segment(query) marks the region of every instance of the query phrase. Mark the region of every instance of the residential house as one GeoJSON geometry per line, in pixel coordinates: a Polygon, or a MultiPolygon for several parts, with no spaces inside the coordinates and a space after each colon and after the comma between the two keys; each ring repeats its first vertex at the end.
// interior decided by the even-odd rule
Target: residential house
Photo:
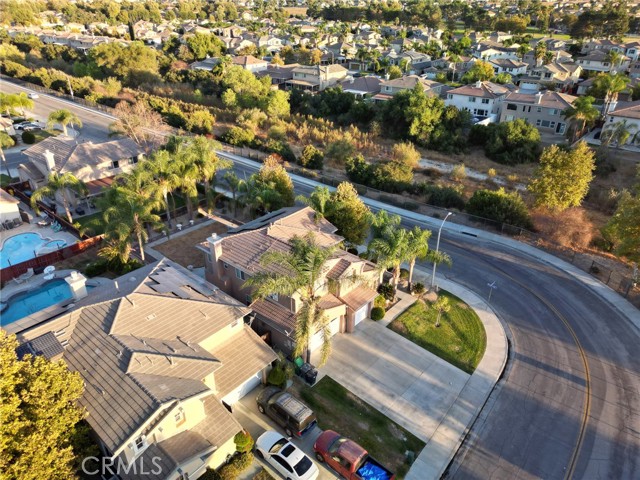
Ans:
{"type": "Polygon", "coordinates": [[[124,138],[96,144],[89,141],[82,143],[77,143],[73,138],[59,136],[48,138],[30,147],[22,152],[27,158],[18,168],[19,177],[21,181],[28,181],[33,190],[46,185],[49,174],[53,172],[62,173],[70,173],[87,185],[90,196],[99,194],[103,186],[109,186],[116,175],[130,172],[138,162],[144,158],[143,151],[134,141],[128,138],[124,138]]]}
{"type": "Polygon", "coordinates": [[[393,97],[397,93],[404,90],[411,90],[419,84],[428,95],[439,96],[443,84],[436,81],[414,75],[408,75],[400,78],[381,82],[381,92],[373,97],[374,101],[386,101],[393,97]]]}
{"type": "Polygon", "coordinates": [[[561,135],[565,133],[567,126],[567,121],[563,115],[563,111],[574,103],[577,97],[562,93],[551,91],[545,91],[543,92],[534,93],[514,92],[510,93],[504,98],[500,116],[500,122],[522,119],[535,126],[542,132],[550,133],[561,135]]]}
{"type": "Polygon", "coordinates": [[[309,66],[301,65],[293,69],[293,79],[286,81],[286,85],[287,89],[300,89],[314,92],[323,90],[329,87],[334,86],[342,80],[346,78],[348,70],[342,66],[337,64],[325,65],[309,66]]]}
{"type": "Polygon", "coordinates": [[[525,63],[518,60],[498,58],[496,59],[489,60],[489,62],[493,67],[496,74],[507,73],[513,77],[523,75],[526,73],[528,65],[525,63]]]}
{"type": "Polygon", "coordinates": [[[257,58],[251,55],[244,55],[242,56],[238,56],[232,57],[231,62],[233,65],[238,66],[250,72],[255,73],[266,70],[268,65],[267,61],[257,58]]]}
{"type": "Polygon", "coordinates": [[[483,41],[472,47],[472,55],[477,58],[486,61],[500,58],[503,59],[511,59],[515,60],[518,59],[517,50],[517,46],[505,47],[501,44],[495,42],[483,41]]]}
{"type": "Polygon", "coordinates": [[[629,69],[629,75],[631,79],[636,79],[640,78],[640,60],[637,60],[630,64],[629,69]]]}
{"type": "Polygon", "coordinates": [[[278,37],[271,35],[263,35],[258,40],[258,48],[265,48],[267,52],[273,55],[281,50],[283,46],[283,41],[278,37]]]}
{"type": "Polygon", "coordinates": [[[489,34],[488,40],[498,43],[502,43],[513,38],[513,35],[510,33],[496,31],[489,34]]]}
{"type": "Polygon", "coordinates": [[[492,117],[497,120],[500,114],[502,102],[510,91],[506,86],[487,81],[483,82],[478,81],[474,84],[465,85],[448,91],[445,103],[448,106],[454,106],[460,110],[467,110],[471,112],[474,117],[482,119],[492,117]]]}
{"type": "Polygon", "coordinates": [[[65,313],[49,321],[18,333],[18,355],[32,354],[42,355],[52,360],[62,360],[83,378],[85,389],[79,403],[88,413],[87,420],[104,455],[120,465],[119,474],[125,480],[140,478],[140,469],[144,468],[154,480],[180,480],[199,477],[206,469],[220,467],[236,449],[233,437],[243,429],[230,411],[238,400],[265,380],[271,364],[278,357],[252,330],[245,322],[250,310],[223,292],[175,263],[165,259],[123,276],[86,296],[83,275],[75,275],[70,282],[76,301],[65,313]]]}
{"type": "Polygon", "coordinates": [[[600,50],[596,50],[583,57],[576,58],[576,63],[582,67],[584,71],[593,72],[598,72],[613,73],[626,71],[628,68],[631,60],[623,54],[621,63],[615,66],[611,64],[608,53],[600,50]]]}
{"type": "Polygon", "coordinates": [[[624,50],[622,53],[632,61],[635,62],[640,58],[640,41],[632,41],[624,44],[624,50]]]}
{"type": "Polygon", "coordinates": [[[286,85],[286,82],[293,79],[293,70],[301,65],[297,64],[277,65],[269,64],[266,69],[258,72],[256,74],[259,78],[266,76],[270,77],[272,85],[284,89],[286,85]]]}
{"type": "Polygon", "coordinates": [[[20,220],[21,217],[18,205],[21,202],[1,188],[0,190],[0,225],[6,221],[12,222],[15,220],[20,220]]]}
{"type": "Polygon", "coordinates": [[[344,92],[352,93],[359,98],[368,98],[380,93],[382,80],[380,78],[373,76],[365,76],[356,78],[349,76],[340,84],[344,92]]]}
{"type": "Polygon", "coordinates": [[[190,64],[188,68],[194,70],[199,70],[212,71],[220,62],[220,58],[215,57],[213,58],[207,58],[201,61],[196,61],[190,64]]]}
{"type": "Polygon", "coordinates": [[[611,129],[621,122],[625,122],[630,135],[626,143],[631,144],[638,143],[640,135],[638,132],[640,132],[640,101],[632,101],[628,102],[618,102],[613,105],[606,116],[603,131],[611,129]]]}
{"type": "Polygon", "coordinates": [[[540,62],[531,64],[528,68],[526,76],[518,79],[520,84],[523,88],[528,87],[539,88],[543,85],[551,83],[559,90],[565,92],[571,91],[575,85],[580,82],[580,75],[582,72],[582,67],[574,63],[566,63],[555,60],[547,64],[543,64],[540,62]]]}
{"type": "MultiPolygon", "coordinates": [[[[214,235],[199,247],[205,252],[205,272],[207,280],[234,297],[250,305],[255,314],[252,326],[258,334],[268,337],[273,347],[289,354],[293,350],[297,315],[302,307],[300,294],[289,296],[274,294],[265,300],[253,301],[251,289],[245,286],[245,281],[256,273],[268,271],[287,273],[280,266],[275,265],[266,269],[260,263],[261,256],[268,252],[290,252],[290,240],[295,236],[302,237],[312,232],[320,247],[332,247],[340,244],[343,239],[335,233],[337,229],[325,219],[317,219],[314,211],[308,207],[289,207],[268,214],[242,226],[229,230],[227,234],[220,237],[214,235]]],[[[341,332],[353,332],[358,323],[369,316],[376,293],[375,287],[380,275],[373,263],[339,249],[328,261],[324,276],[318,283],[316,294],[321,296],[320,306],[330,320],[329,326],[332,335],[341,332]],[[358,281],[353,281],[354,276],[358,276],[358,281]]],[[[309,350],[316,350],[322,343],[323,331],[313,332],[309,350]]]]}

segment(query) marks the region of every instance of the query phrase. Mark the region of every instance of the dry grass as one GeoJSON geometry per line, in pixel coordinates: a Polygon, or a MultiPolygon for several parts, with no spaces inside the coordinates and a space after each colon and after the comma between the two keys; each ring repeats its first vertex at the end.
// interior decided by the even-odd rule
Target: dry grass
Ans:
{"type": "Polygon", "coordinates": [[[204,253],[196,248],[198,244],[204,242],[213,233],[221,234],[226,232],[228,228],[226,225],[215,222],[193,230],[180,236],[175,237],[153,248],[175,262],[185,267],[191,265],[195,268],[204,267],[204,253]]]}

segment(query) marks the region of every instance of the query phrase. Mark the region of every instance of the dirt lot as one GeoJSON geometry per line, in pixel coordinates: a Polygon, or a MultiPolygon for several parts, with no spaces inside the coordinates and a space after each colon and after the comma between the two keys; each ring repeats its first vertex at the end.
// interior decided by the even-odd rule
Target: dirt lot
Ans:
{"type": "Polygon", "coordinates": [[[172,260],[185,267],[191,265],[195,268],[204,267],[204,253],[195,247],[200,243],[203,242],[213,233],[221,234],[226,232],[228,228],[225,224],[215,222],[192,230],[180,236],[175,236],[169,240],[161,244],[154,246],[153,248],[172,260]]]}

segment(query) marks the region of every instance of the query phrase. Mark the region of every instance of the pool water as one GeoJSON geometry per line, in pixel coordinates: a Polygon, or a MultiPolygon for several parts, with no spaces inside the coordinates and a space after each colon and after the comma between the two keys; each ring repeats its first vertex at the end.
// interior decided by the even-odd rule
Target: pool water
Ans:
{"type": "MultiPolygon", "coordinates": [[[[5,302],[9,305],[0,312],[0,325],[6,325],[44,309],[62,301],[67,300],[72,298],[71,289],[64,279],[54,279],[31,291],[20,293],[11,297],[5,302]]],[[[87,285],[87,290],[91,290],[94,287],[87,285]]]]}
{"type": "Polygon", "coordinates": [[[43,246],[52,247],[62,247],[66,246],[66,241],[62,240],[46,240],[37,233],[30,232],[12,236],[5,241],[0,250],[0,268],[5,268],[11,265],[14,265],[36,257],[36,251],[43,246]]]}

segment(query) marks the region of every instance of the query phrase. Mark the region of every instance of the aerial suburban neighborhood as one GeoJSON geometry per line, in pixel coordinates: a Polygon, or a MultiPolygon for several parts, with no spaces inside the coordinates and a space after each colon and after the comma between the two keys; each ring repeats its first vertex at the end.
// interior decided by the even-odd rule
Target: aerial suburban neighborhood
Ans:
{"type": "Polygon", "coordinates": [[[229,480],[636,479],[640,468],[640,270],[640,0],[5,0],[0,11],[0,480],[229,480]]]}

